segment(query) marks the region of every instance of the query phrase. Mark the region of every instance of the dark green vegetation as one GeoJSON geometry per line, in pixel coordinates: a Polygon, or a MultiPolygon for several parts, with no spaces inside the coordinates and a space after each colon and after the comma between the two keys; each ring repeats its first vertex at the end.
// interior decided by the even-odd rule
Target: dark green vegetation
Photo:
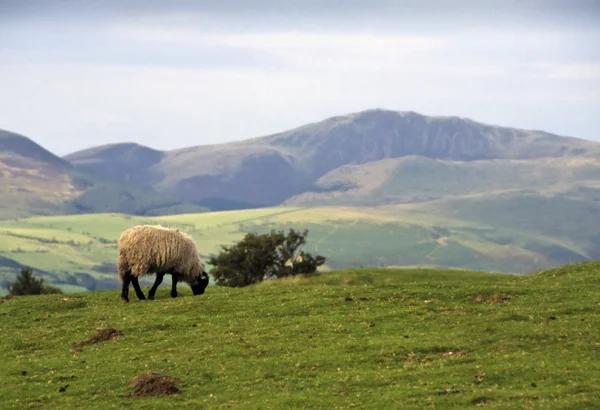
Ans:
{"type": "Polygon", "coordinates": [[[50,286],[44,284],[44,279],[35,277],[31,268],[24,268],[16,278],[14,282],[8,284],[8,296],[30,295],[53,294],[58,294],[62,293],[61,289],[50,286]]]}
{"type": "Polygon", "coordinates": [[[311,274],[316,272],[319,267],[325,263],[326,258],[321,255],[314,256],[302,249],[307,243],[308,230],[299,233],[291,228],[287,235],[282,231],[271,230],[271,232],[260,234],[248,233],[239,241],[232,245],[222,245],[219,253],[210,257],[206,262],[213,267],[210,272],[218,285],[223,286],[239,287],[248,286],[269,279],[289,277],[301,274],[311,274]]]}
{"type": "Polygon", "coordinates": [[[463,271],[371,269],[325,273],[306,280],[299,277],[265,282],[245,288],[210,287],[202,297],[192,297],[189,289],[182,286],[181,297],[174,300],[165,295],[152,302],[120,303],[118,290],[84,294],[17,297],[0,303],[0,352],[4,378],[0,386],[3,408],[104,408],[109,405],[133,408],[252,408],[277,409],[298,407],[315,408],[501,408],[590,409],[600,407],[600,353],[598,341],[600,322],[600,263],[594,262],[567,266],[530,276],[497,275],[463,271]],[[164,397],[132,398],[131,378],[151,371],[180,379],[180,393],[164,397]],[[107,329],[108,341],[98,337],[85,344],[73,346],[95,335],[98,329],[107,329]]]}

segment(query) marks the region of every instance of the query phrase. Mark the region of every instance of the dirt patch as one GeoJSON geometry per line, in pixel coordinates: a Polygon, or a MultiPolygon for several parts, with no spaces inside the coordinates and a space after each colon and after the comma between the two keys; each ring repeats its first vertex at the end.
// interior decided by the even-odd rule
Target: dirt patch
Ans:
{"type": "Polygon", "coordinates": [[[510,297],[506,296],[496,296],[490,300],[489,303],[492,304],[497,304],[504,303],[510,300],[510,297]]]}
{"type": "Polygon", "coordinates": [[[124,334],[122,332],[113,328],[109,328],[105,329],[97,330],[97,334],[84,341],[73,343],[73,347],[80,347],[97,343],[103,341],[107,341],[122,335],[124,334]]]}
{"type": "Polygon", "coordinates": [[[175,385],[182,382],[178,379],[167,375],[163,375],[150,371],[150,372],[136,376],[130,381],[130,386],[134,388],[132,395],[137,397],[150,396],[162,396],[175,394],[180,391],[175,385]]]}
{"type": "Polygon", "coordinates": [[[510,300],[510,297],[505,295],[500,295],[488,296],[480,295],[476,297],[471,299],[472,304],[473,303],[480,303],[495,304],[499,304],[504,303],[510,300]]]}
{"type": "Polygon", "coordinates": [[[480,295],[476,297],[471,299],[471,302],[474,303],[481,303],[487,300],[487,297],[482,295],[480,295]]]}

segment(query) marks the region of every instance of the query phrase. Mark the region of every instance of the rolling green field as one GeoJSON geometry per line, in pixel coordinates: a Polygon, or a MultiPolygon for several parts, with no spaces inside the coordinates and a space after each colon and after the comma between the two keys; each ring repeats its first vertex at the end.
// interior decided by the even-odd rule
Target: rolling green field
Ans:
{"type": "Polygon", "coordinates": [[[4,371],[0,391],[3,408],[187,408],[279,409],[286,408],[406,408],[591,409],[600,407],[600,344],[597,336],[600,323],[600,262],[587,262],[527,276],[450,270],[368,269],[328,272],[305,278],[270,281],[242,289],[210,287],[204,295],[195,297],[183,286],[178,299],[171,299],[166,290],[158,291],[156,301],[121,303],[118,291],[18,297],[0,302],[0,353],[4,371]],[[178,378],[180,392],[170,396],[132,397],[131,378],[150,371],[178,378]],[[73,345],[109,327],[122,333],[116,338],[84,346],[73,345]]]}
{"type": "MultiPolygon", "coordinates": [[[[248,231],[266,232],[271,229],[309,229],[307,251],[327,256],[326,269],[395,266],[441,267],[524,274],[559,265],[589,259],[589,254],[582,244],[536,228],[533,223],[527,224],[527,217],[512,223],[490,215],[486,224],[486,214],[476,211],[489,206],[476,207],[470,214],[451,215],[431,202],[420,206],[412,204],[383,207],[285,207],[153,217],[140,217],[117,214],[99,214],[41,217],[4,221],[0,221],[0,288],[5,288],[23,266],[33,267],[36,275],[68,292],[72,291],[113,289],[118,286],[116,274],[117,240],[122,231],[134,225],[146,223],[178,227],[194,238],[203,257],[219,251],[221,246],[239,240],[248,231]]],[[[567,215],[555,226],[579,226],[576,215],[567,215]]],[[[504,203],[490,201],[489,208],[496,211],[504,203]]],[[[579,236],[589,242],[584,227],[580,226],[579,236]]]]}

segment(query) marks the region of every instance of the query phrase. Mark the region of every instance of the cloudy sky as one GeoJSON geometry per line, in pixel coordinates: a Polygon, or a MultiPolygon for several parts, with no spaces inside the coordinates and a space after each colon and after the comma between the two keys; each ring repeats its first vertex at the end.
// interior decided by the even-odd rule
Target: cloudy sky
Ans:
{"type": "Polygon", "coordinates": [[[117,0],[0,0],[0,128],[24,134],[59,155],[95,145],[131,140],[160,150],[231,141],[269,134],[333,116],[373,108],[416,111],[428,115],[456,115],[493,124],[546,131],[600,141],[600,0],[452,0],[371,0],[230,0],[197,1],[117,0]]]}

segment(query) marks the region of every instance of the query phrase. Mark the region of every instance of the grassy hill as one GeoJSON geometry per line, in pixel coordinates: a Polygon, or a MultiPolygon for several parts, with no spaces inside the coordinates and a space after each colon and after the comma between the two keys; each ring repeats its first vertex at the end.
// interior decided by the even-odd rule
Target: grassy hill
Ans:
{"type": "Polygon", "coordinates": [[[283,207],[152,217],[140,217],[117,214],[97,214],[31,218],[12,221],[0,221],[0,288],[13,278],[21,266],[31,266],[50,282],[71,288],[77,286],[92,290],[111,289],[119,286],[116,275],[117,239],[122,231],[133,225],[147,223],[179,227],[194,238],[203,257],[219,251],[220,246],[240,239],[249,231],[267,232],[271,229],[309,229],[307,251],[327,256],[326,269],[338,269],[350,267],[417,266],[445,267],[500,272],[527,273],[562,264],[599,258],[597,227],[589,223],[600,210],[600,201],[593,209],[574,195],[545,203],[531,202],[518,203],[523,197],[477,197],[462,204],[460,198],[445,205],[442,201],[380,207],[283,207]],[[522,212],[502,213],[516,203],[522,212]],[[553,215],[553,221],[539,221],[535,216],[553,215]],[[556,204],[562,205],[556,209],[551,208],[556,204]],[[514,213],[518,219],[509,219],[514,213]]]}
{"type": "Polygon", "coordinates": [[[504,409],[545,408],[591,409],[600,407],[600,361],[597,336],[600,318],[597,302],[600,298],[599,263],[587,263],[563,267],[531,276],[498,275],[448,270],[372,269],[326,273],[307,279],[273,281],[242,289],[210,287],[202,297],[192,297],[189,288],[182,287],[179,298],[172,300],[164,289],[153,302],[121,304],[118,290],[81,294],[18,297],[0,302],[0,357],[4,367],[0,392],[4,408],[104,408],[109,405],[133,408],[332,408],[500,408],[504,409]],[[132,397],[131,378],[150,371],[178,378],[180,393],[161,397],[132,397]],[[98,330],[113,328],[121,334],[116,338],[82,346],[73,345],[94,336],[98,330]]]}

